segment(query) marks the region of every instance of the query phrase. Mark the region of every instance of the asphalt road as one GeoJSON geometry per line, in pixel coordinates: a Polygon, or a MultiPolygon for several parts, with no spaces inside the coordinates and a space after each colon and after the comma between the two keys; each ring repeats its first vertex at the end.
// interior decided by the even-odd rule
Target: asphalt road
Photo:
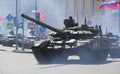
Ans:
{"type": "MultiPolygon", "coordinates": [[[[33,55],[31,50],[25,50],[25,52],[20,52],[22,53],[17,52],[13,52],[14,49],[15,51],[15,48],[7,47],[0,46],[0,74],[120,74],[120,58],[109,58],[108,57],[107,62],[95,63],[97,64],[90,63],[86,63],[78,61],[70,61],[69,63],[53,64],[55,63],[51,64],[38,64],[33,55]]],[[[75,56],[71,56],[70,58],[75,58],[73,59],[77,58],[76,59],[79,57],[75,56]]]]}

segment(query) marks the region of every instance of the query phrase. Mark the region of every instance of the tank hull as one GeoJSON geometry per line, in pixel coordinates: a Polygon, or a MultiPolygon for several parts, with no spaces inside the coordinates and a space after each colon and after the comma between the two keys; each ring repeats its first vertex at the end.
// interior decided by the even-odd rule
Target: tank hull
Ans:
{"type": "Polygon", "coordinates": [[[68,48],[70,49],[62,48],[57,49],[51,48],[46,48],[49,46],[39,47],[41,46],[34,47],[33,45],[32,50],[34,55],[39,64],[54,63],[66,63],[70,61],[69,59],[68,61],[68,57],[71,56],[75,55],[79,57],[80,58],[79,61],[90,62],[95,63],[93,62],[97,62],[106,61],[108,56],[109,49],[108,42],[103,39],[99,38],[99,39],[92,40],[92,42],[88,43],[83,44],[85,45],[79,45],[78,47],[74,48],[68,48]],[[102,42],[103,45],[106,45],[106,47],[102,46],[99,47],[98,45],[102,42]],[[97,47],[94,45],[96,42],[97,47]],[[102,48],[103,47],[105,48],[102,48]]]}

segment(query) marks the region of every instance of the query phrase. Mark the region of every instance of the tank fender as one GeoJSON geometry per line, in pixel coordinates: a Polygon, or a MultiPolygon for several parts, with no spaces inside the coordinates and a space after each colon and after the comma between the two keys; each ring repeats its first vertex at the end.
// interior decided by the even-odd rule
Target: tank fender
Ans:
{"type": "Polygon", "coordinates": [[[36,41],[33,43],[33,47],[37,47],[41,45],[44,41],[49,41],[49,39],[45,39],[45,40],[36,41]]]}

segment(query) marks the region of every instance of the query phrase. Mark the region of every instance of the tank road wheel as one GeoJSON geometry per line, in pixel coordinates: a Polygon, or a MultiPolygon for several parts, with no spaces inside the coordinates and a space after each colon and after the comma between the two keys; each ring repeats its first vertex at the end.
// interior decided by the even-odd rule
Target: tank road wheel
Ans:
{"type": "Polygon", "coordinates": [[[107,39],[101,38],[99,39],[97,39],[93,41],[91,45],[91,49],[93,57],[93,61],[99,62],[100,61],[106,61],[108,56],[109,50],[109,41],[108,43],[107,39]]]}
{"type": "Polygon", "coordinates": [[[4,46],[8,46],[12,47],[13,45],[14,44],[10,43],[5,42],[1,44],[4,46]]]}
{"type": "Polygon", "coordinates": [[[87,49],[84,48],[81,48],[80,52],[78,53],[80,57],[80,61],[85,62],[91,62],[92,58],[92,53],[89,49],[85,48],[87,49]]]}
{"type": "Polygon", "coordinates": [[[82,50],[80,54],[80,60],[86,62],[97,62],[106,61],[106,60],[108,56],[108,50],[90,50],[84,49],[86,50],[82,50]]]}
{"type": "Polygon", "coordinates": [[[109,49],[108,46],[108,42],[103,39],[95,39],[94,41],[89,44],[84,45],[81,49],[82,49],[80,53],[80,60],[88,61],[93,62],[106,61],[106,60],[108,56],[109,49]]]}
{"type": "Polygon", "coordinates": [[[85,62],[91,61],[90,60],[89,56],[90,58],[91,54],[90,56],[90,50],[84,47],[78,48],[80,50],[77,51],[77,55],[80,57],[80,61],[85,62]]]}
{"type": "Polygon", "coordinates": [[[111,58],[120,58],[120,49],[118,48],[112,48],[114,49],[110,49],[109,53],[111,58]]]}
{"type": "Polygon", "coordinates": [[[92,51],[93,57],[93,61],[96,62],[106,61],[107,59],[109,50],[108,49],[106,50],[94,50],[92,51]]]}
{"type": "Polygon", "coordinates": [[[3,46],[7,46],[7,45],[4,41],[2,44],[3,46]]]}

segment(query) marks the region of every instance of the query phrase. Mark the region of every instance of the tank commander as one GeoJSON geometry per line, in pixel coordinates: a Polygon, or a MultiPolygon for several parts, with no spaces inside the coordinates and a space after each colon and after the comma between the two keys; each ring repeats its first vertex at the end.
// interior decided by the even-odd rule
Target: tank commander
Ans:
{"type": "Polygon", "coordinates": [[[65,19],[64,22],[65,28],[77,26],[78,24],[75,23],[73,18],[71,17],[73,16],[69,16],[69,19],[65,19]]]}
{"type": "Polygon", "coordinates": [[[83,24],[82,26],[81,24],[81,29],[84,30],[88,30],[89,29],[87,24],[83,24]]]}

